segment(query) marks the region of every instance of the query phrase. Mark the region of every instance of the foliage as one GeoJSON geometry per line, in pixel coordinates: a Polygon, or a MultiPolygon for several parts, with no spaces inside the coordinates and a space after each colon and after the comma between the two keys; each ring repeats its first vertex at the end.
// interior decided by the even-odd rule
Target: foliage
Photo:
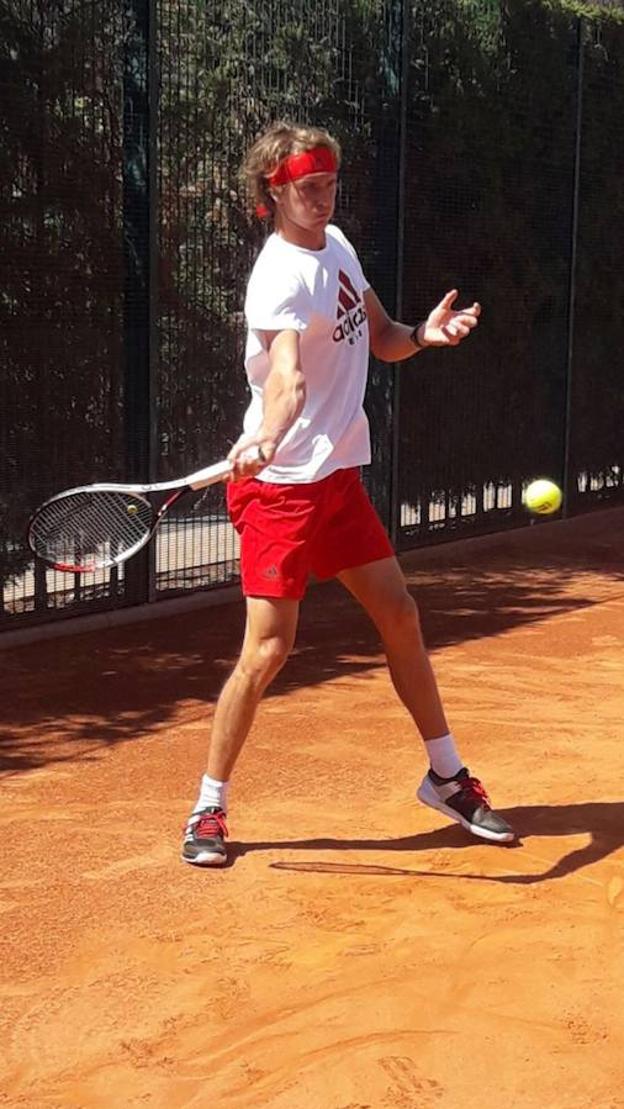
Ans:
{"type": "Polygon", "coordinates": [[[29,560],[22,544],[26,520],[37,501],[54,490],[54,483],[71,474],[75,482],[106,466],[114,474],[119,453],[121,332],[121,249],[120,130],[118,86],[119,21],[103,15],[97,23],[83,5],[55,0],[47,5],[45,20],[31,3],[4,4],[0,12],[0,63],[2,75],[2,114],[0,132],[0,192],[4,218],[0,227],[0,331],[2,410],[0,437],[2,472],[0,507],[0,580],[19,574],[29,560]]]}
{"type": "MultiPolygon", "coordinates": [[[[458,286],[463,301],[479,300],[483,306],[482,326],[469,344],[451,356],[430,354],[418,360],[414,374],[404,376],[400,400],[402,497],[413,504],[439,489],[459,498],[468,487],[479,491],[487,481],[516,484],[537,472],[563,479],[569,371],[568,354],[578,79],[577,21],[542,3],[510,0],[503,5],[463,4],[461,19],[454,0],[436,0],[415,5],[410,80],[408,179],[413,198],[406,220],[405,307],[418,319],[447,287],[458,286]]],[[[579,227],[581,236],[574,280],[578,284],[575,326],[574,396],[578,404],[590,379],[602,389],[585,396],[584,419],[574,421],[573,449],[593,438],[592,449],[584,452],[583,465],[591,470],[622,461],[617,429],[624,407],[624,394],[616,361],[606,355],[620,343],[621,326],[614,309],[597,339],[589,322],[605,315],[596,302],[618,305],[623,292],[624,274],[613,255],[618,239],[613,226],[622,227],[620,152],[606,153],[624,105],[621,65],[624,36],[616,25],[584,35],[585,82],[598,70],[603,71],[601,98],[585,102],[582,130],[579,227]],[[596,305],[590,318],[580,305],[590,301],[596,305]],[[599,278],[596,258],[609,259],[599,278]],[[591,404],[600,415],[588,420],[591,404]]]]}
{"type": "Polygon", "coordinates": [[[560,11],[576,17],[583,17],[597,24],[603,25],[624,23],[624,3],[620,0],[593,0],[593,2],[583,2],[583,0],[540,0],[543,7],[555,11],[560,11]]]}
{"type": "MultiPolygon", "coordinates": [[[[624,111],[624,6],[555,0],[273,0],[158,0],[157,54],[159,101],[154,120],[157,141],[155,430],[157,476],[170,476],[220,454],[237,433],[247,396],[242,361],[244,285],[265,229],[248,215],[238,173],[245,149],[270,119],[284,117],[320,123],[341,139],[345,154],[338,219],[361,253],[366,272],[391,312],[401,294],[405,317],[417,321],[451,285],[484,304],[483,327],[460,352],[423,355],[401,372],[401,407],[395,413],[392,371],[373,365],[367,403],[375,438],[370,485],[384,514],[388,506],[394,422],[400,430],[400,499],[414,503],[440,491],[456,498],[490,480],[520,482],[536,469],[561,476],[570,379],[574,462],[590,471],[620,462],[624,400],[617,358],[624,339],[618,311],[624,292],[618,249],[623,229],[621,144],[615,143],[624,111]],[[569,377],[568,319],[574,206],[579,14],[585,14],[573,374],[569,377]],[[405,168],[405,207],[398,212],[402,164],[405,168]],[[402,93],[408,110],[402,134],[402,93]],[[408,25],[404,74],[403,26],[408,25]]],[[[126,401],[136,368],[126,363],[130,336],[145,333],[147,322],[124,279],[129,225],[146,214],[128,208],[128,73],[144,81],[143,58],[134,52],[136,2],[114,0],[0,0],[0,197],[4,216],[0,229],[0,581],[18,576],[29,562],[22,540],[27,515],[41,498],[70,483],[124,473],[130,434],[126,401]]]]}

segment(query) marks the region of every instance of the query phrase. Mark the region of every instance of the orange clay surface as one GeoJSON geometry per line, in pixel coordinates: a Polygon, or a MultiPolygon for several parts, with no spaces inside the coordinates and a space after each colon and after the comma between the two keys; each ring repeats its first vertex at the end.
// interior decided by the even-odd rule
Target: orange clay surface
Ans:
{"type": "Polygon", "coordinates": [[[293,1109],[481,1109],[485,1106],[555,1109],[624,1108],[624,508],[611,508],[577,518],[424,550],[404,557],[452,724],[467,762],[522,837],[514,848],[483,845],[413,798],[425,765],[421,745],[391,689],[374,629],[337,585],[312,588],[304,606],[296,652],[264,703],[235,776],[231,808],[232,866],[216,873],[179,863],[180,829],[196,794],[215,697],[236,656],[243,619],[241,603],[7,650],[0,655],[4,728],[1,745],[0,1104],[38,1109],[229,1107],[293,1109]]]}

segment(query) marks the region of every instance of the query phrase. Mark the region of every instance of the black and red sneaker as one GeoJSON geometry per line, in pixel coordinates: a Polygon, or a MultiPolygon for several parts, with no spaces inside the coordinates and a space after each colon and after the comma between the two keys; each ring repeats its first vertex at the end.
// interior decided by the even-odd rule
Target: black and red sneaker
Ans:
{"type": "Polygon", "coordinates": [[[514,831],[499,814],[493,811],[486,790],[478,779],[470,776],[468,769],[464,767],[453,778],[442,778],[430,768],[417,791],[419,800],[456,821],[474,835],[490,841],[499,842],[509,842],[516,838],[514,831]]]}
{"type": "Polygon", "coordinates": [[[200,866],[223,866],[227,861],[227,853],[224,841],[228,834],[225,812],[220,807],[212,806],[198,812],[193,813],[187,822],[181,856],[183,861],[200,866]]]}

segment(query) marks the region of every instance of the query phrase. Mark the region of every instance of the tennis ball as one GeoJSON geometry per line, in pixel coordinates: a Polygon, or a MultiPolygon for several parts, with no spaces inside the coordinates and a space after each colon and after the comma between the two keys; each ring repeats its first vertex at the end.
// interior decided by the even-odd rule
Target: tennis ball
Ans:
{"type": "Polygon", "coordinates": [[[562,501],[562,493],[557,484],[548,479],[536,479],[529,484],[524,495],[524,503],[529,511],[536,514],[547,515],[554,513],[560,508],[562,501]]]}
{"type": "Polygon", "coordinates": [[[128,504],[127,508],[127,512],[129,515],[133,515],[137,513],[138,512],[138,508],[136,504],[128,504]]]}

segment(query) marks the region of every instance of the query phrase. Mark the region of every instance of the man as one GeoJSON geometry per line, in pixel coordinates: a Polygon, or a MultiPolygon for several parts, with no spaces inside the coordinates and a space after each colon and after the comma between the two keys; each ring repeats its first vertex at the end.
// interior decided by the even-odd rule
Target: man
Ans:
{"type": "Polygon", "coordinates": [[[366,610],[380,631],[393,684],[423,738],[430,766],[418,790],[418,798],[486,840],[504,842],[515,838],[512,829],[492,809],[482,784],[468,773],[456,749],[421,634],[418,612],[388,538],[360,480],[360,467],[370,462],[369,428],[363,405],[370,352],[390,364],[409,358],[430,346],[457,347],[477,325],[481,306],[455,310],[456,290],[451,290],[417,328],[391,320],[366,280],[353,247],[332,221],[341,149],[326,131],[277,123],[252,146],[244,167],[251,196],[259,215],[273,217],[274,227],[253,268],[244,306],[248,330],[245,364],[251,395],[242,436],[231,451],[232,479],[228,486],[228,509],[241,540],[241,579],[248,613],[241,655],[217,702],[206,772],[184,836],[182,859],[195,865],[220,866],[228,860],[225,844],[229,781],[264,691],[286,661],[294,643],[300,605],[310,572],[322,579],[337,577],[366,610]]]}

